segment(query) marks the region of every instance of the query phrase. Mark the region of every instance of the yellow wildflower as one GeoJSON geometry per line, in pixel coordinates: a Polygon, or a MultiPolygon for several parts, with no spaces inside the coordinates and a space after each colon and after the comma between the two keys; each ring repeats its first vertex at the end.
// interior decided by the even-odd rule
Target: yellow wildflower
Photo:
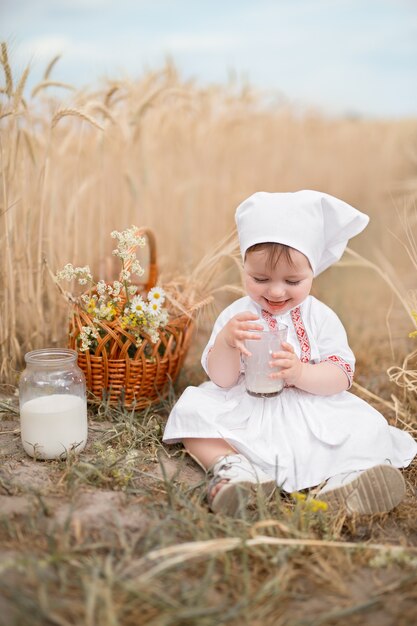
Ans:
{"type": "Polygon", "coordinates": [[[96,304],[96,300],[93,298],[91,298],[88,303],[87,306],[87,312],[91,314],[95,312],[96,304]]]}
{"type": "Polygon", "coordinates": [[[291,496],[296,502],[301,502],[306,500],[306,495],[302,493],[298,492],[293,492],[292,491],[291,496]]]}
{"type": "Polygon", "coordinates": [[[328,507],[327,503],[318,499],[307,497],[304,493],[294,492],[290,495],[296,502],[296,503],[301,505],[304,510],[310,512],[315,513],[319,511],[327,511],[328,507]]]}

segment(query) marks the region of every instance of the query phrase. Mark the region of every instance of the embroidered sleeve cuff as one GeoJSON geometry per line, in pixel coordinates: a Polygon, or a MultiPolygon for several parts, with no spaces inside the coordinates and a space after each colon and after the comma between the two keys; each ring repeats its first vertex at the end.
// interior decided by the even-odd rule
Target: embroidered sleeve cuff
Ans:
{"type": "Polygon", "coordinates": [[[353,369],[350,364],[337,355],[331,355],[327,357],[321,362],[329,361],[333,363],[342,369],[347,377],[349,382],[349,389],[352,385],[353,381],[353,373],[354,375],[353,369]]]}

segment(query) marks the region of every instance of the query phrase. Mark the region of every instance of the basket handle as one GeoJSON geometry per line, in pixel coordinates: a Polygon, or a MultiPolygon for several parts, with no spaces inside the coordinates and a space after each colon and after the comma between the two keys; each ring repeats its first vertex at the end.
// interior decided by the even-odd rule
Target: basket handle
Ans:
{"type": "MultiPolygon", "coordinates": [[[[158,276],[158,269],[156,259],[157,252],[156,249],[156,239],[154,233],[151,228],[145,227],[140,227],[136,232],[137,236],[146,237],[148,242],[149,252],[149,256],[148,277],[144,287],[147,292],[156,285],[157,280],[158,276]]],[[[126,267],[126,269],[130,269],[131,263],[129,262],[126,267]]]]}

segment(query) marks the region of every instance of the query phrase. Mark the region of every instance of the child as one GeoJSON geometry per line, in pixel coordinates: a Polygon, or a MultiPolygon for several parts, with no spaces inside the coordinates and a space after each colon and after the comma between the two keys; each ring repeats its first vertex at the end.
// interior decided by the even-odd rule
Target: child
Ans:
{"type": "Polygon", "coordinates": [[[332,506],[342,507],[347,514],[356,513],[369,514],[389,511],[400,503],[405,493],[405,482],[398,468],[408,466],[417,453],[417,444],[409,433],[388,425],[381,414],[361,399],[347,391],[352,383],[355,358],[348,345],[345,331],[339,319],[331,309],[310,295],[313,278],[340,259],[350,238],[360,233],[367,225],[369,218],[346,203],[325,193],[305,190],[293,193],[255,193],[237,208],[236,221],[244,269],[244,282],[247,295],[228,306],[218,317],[202,357],[202,364],[211,381],[197,387],[188,387],[171,411],[164,434],[166,444],[182,441],[188,453],[213,476],[208,488],[208,502],[212,511],[235,515],[242,502],[242,493],[246,499],[259,487],[269,496],[276,485],[288,492],[319,486],[317,497],[332,506]],[[284,379],[285,387],[280,396],[256,398],[246,393],[242,355],[248,355],[244,340],[254,338],[256,331],[274,328],[278,321],[288,325],[288,342],[270,359],[271,377],[284,379]]]}

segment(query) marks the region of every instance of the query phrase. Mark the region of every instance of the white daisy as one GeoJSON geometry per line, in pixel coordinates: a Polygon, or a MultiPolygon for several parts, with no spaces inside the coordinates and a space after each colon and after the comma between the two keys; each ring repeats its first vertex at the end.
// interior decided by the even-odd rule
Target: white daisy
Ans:
{"type": "Polygon", "coordinates": [[[158,303],[162,306],[164,302],[165,298],[165,293],[163,289],[160,287],[156,286],[152,288],[151,288],[148,294],[148,298],[149,302],[154,303],[158,303]]]}
{"type": "Polygon", "coordinates": [[[154,316],[158,315],[161,309],[162,305],[162,303],[161,302],[157,300],[152,300],[154,301],[149,302],[148,308],[149,312],[150,313],[154,316]]]}
{"type": "Polygon", "coordinates": [[[143,299],[139,294],[132,299],[130,307],[132,312],[138,314],[145,313],[147,309],[147,305],[143,299]]]}

